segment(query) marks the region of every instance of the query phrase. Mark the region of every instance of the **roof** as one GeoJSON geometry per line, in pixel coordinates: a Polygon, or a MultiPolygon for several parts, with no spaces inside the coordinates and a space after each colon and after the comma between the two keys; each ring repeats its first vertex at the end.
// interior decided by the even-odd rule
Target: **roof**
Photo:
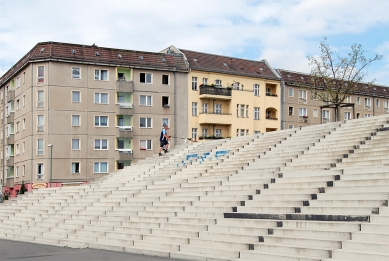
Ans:
{"type": "Polygon", "coordinates": [[[86,45],[65,43],[53,42],[41,42],[36,45],[10,69],[0,78],[0,84],[5,83],[29,63],[36,61],[44,61],[49,60],[56,61],[106,65],[111,66],[123,66],[136,68],[155,69],[159,70],[188,71],[185,60],[182,55],[171,55],[162,53],[158,53],[101,47],[94,45],[86,45]]]}
{"type": "MultiPolygon", "coordinates": [[[[302,84],[311,85],[311,78],[310,74],[305,73],[297,72],[281,69],[277,69],[277,71],[280,75],[282,79],[285,83],[287,85],[295,86],[297,84],[302,84]]],[[[380,97],[385,98],[389,98],[389,86],[377,85],[374,84],[370,86],[369,87],[367,83],[360,83],[357,88],[355,94],[359,95],[372,96],[380,97]]]]}
{"type": "Polygon", "coordinates": [[[266,60],[259,61],[249,60],[205,53],[197,52],[183,49],[179,49],[186,57],[188,63],[191,70],[195,70],[213,72],[217,73],[228,74],[251,77],[259,78],[263,78],[276,80],[280,80],[280,79],[277,73],[273,68],[269,66],[266,60]]]}

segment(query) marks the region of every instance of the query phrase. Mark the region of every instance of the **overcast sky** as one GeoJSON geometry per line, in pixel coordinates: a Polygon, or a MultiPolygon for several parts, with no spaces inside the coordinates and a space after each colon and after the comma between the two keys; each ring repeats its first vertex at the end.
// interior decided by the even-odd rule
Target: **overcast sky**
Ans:
{"type": "Polygon", "coordinates": [[[345,54],[355,42],[363,45],[367,57],[372,57],[376,54],[383,54],[384,58],[370,66],[365,82],[376,78],[376,84],[389,85],[389,0],[205,0],[82,0],[0,0],[0,77],[38,42],[52,41],[102,46],[106,47],[157,52],[171,45],[185,49],[254,60],[266,59],[272,67],[301,72],[310,73],[307,56],[319,54],[319,43],[326,37],[333,50],[345,54]]]}

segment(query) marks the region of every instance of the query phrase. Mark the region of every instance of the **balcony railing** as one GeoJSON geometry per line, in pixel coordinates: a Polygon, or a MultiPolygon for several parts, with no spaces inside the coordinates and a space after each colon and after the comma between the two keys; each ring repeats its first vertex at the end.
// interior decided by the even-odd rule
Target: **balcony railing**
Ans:
{"type": "Polygon", "coordinates": [[[232,89],[230,88],[217,87],[211,86],[201,86],[200,89],[200,95],[205,95],[203,94],[212,95],[230,96],[232,95],[232,89]]]}
{"type": "Polygon", "coordinates": [[[133,92],[134,90],[134,85],[133,81],[129,81],[120,78],[116,83],[116,91],[119,92],[133,92]]]}

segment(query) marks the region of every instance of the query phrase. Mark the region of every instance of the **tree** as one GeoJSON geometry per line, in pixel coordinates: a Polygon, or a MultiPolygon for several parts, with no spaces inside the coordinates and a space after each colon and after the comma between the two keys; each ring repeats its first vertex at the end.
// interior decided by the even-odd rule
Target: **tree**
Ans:
{"type": "Polygon", "coordinates": [[[372,58],[365,58],[365,52],[360,44],[355,44],[351,46],[351,51],[345,57],[341,57],[333,52],[327,43],[325,38],[320,44],[321,56],[308,56],[309,64],[311,66],[310,83],[303,84],[305,88],[311,90],[311,96],[320,101],[326,102],[332,105],[335,109],[336,122],[340,119],[339,109],[344,102],[349,96],[354,94],[358,89],[362,89],[362,85],[369,87],[375,82],[362,83],[367,73],[367,69],[370,64],[374,62],[382,59],[382,55],[376,55],[372,58]]]}

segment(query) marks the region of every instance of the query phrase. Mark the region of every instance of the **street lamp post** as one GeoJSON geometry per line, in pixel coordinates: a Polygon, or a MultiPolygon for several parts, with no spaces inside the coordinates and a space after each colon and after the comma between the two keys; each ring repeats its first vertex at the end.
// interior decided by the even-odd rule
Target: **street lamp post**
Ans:
{"type": "Polygon", "coordinates": [[[52,156],[53,144],[48,144],[48,147],[50,147],[50,180],[49,178],[50,185],[50,189],[52,186],[52,156]]]}

